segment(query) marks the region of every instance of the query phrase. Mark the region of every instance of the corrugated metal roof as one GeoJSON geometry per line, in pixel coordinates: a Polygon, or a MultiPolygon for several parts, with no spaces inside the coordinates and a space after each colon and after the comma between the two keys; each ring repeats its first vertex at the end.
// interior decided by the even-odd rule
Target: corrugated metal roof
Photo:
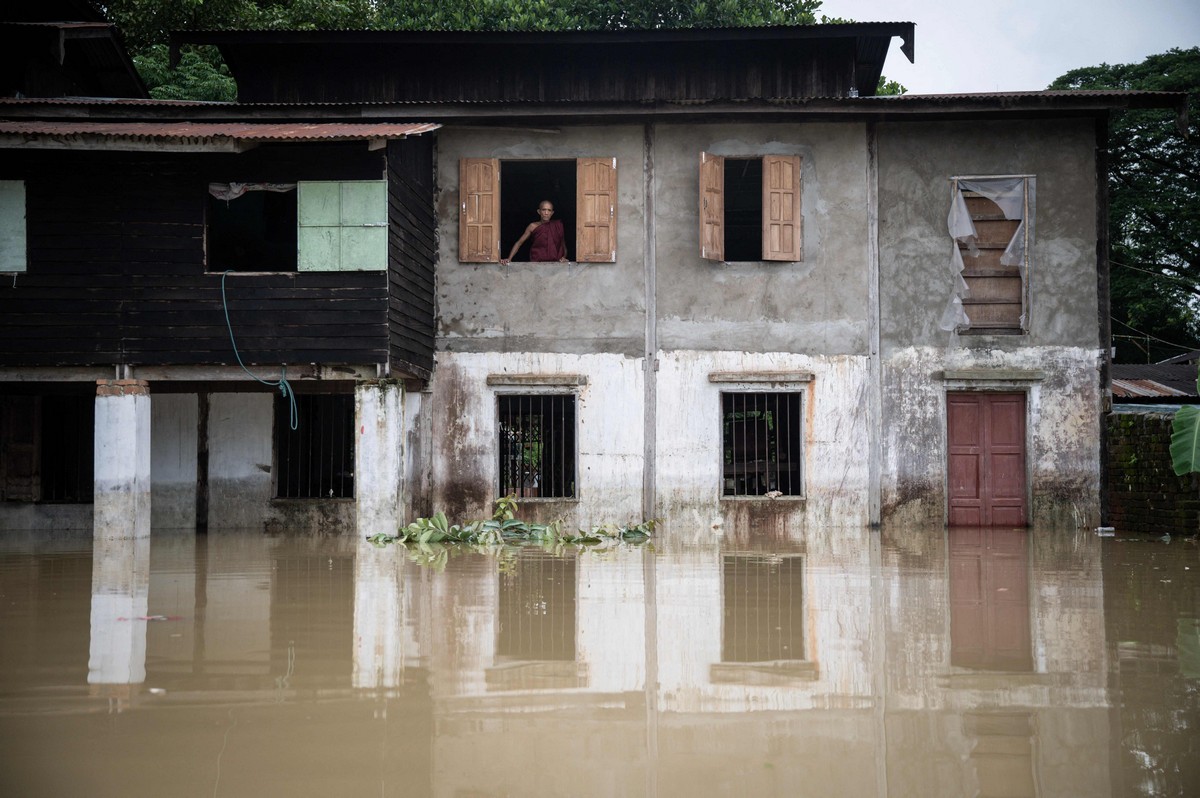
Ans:
{"type": "Polygon", "coordinates": [[[84,136],[131,139],[231,139],[241,141],[333,141],[402,138],[432,131],[441,126],[435,123],[257,123],[127,122],[65,121],[0,121],[0,135],[42,137],[75,137],[84,136]]]}
{"type": "Polygon", "coordinates": [[[1113,378],[1112,383],[1112,392],[1114,396],[1123,397],[1154,397],[1187,396],[1187,393],[1173,389],[1168,386],[1150,380],[1140,379],[1121,379],[1113,378]]]}

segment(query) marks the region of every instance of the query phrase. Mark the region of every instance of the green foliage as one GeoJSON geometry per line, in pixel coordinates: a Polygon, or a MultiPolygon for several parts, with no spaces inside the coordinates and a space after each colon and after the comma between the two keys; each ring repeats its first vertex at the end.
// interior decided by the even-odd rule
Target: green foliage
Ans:
{"type": "MultiPolygon", "coordinates": [[[[1194,472],[1200,472],[1200,406],[1186,406],[1177,411],[1173,420],[1170,451],[1174,472],[1180,476],[1194,472]]],[[[1200,377],[1197,381],[1197,391],[1200,392],[1200,377]]]]}
{"type": "Polygon", "coordinates": [[[1136,64],[1094,66],[1071,71],[1054,81],[1049,88],[1063,90],[1106,90],[1111,89],[1188,92],[1190,134],[1187,140],[1176,131],[1174,114],[1167,110],[1136,110],[1114,114],[1110,126],[1110,172],[1109,176],[1112,310],[1119,362],[1152,362],[1179,354],[1182,348],[1200,348],[1200,190],[1200,139],[1197,121],[1200,110],[1200,47],[1153,55],[1136,64]]]}
{"type": "Polygon", "coordinates": [[[881,75],[875,92],[875,96],[899,96],[907,93],[908,89],[897,81],[887,79],[886,76],[881,75]]]}
{"type": "Polygon", "coordinates": [[[214,47],[190,48],[182,52],[178,68],[170,69],[168,49],[165,45],[154,45],[132,59],[154,99],[184,99],[231,102],[236,100],[236,84],[214,47]]]}
{"type": "Polygon", "coordinates": [[[519,505],[514,495],[496,500],[496,509],[491,519],[472,521],[463,525],[451,524],[443,512],[438,512],[429,518],[420,518],[397,531],[395,535],[379,533],[366,539],[377,546],[397,544],[407,548],[411,545],[418,556],[417,561],[432,565],[443,563],[448,555],[440,553],[449,544],[464,544],[470,549],[536,544],[555,551],[565,546],[596,546],[607,543],[641,543],[649,539],[657,522],[650,520],[635,524],[621,525],[608,524],[585,531],[568,532],[561,529],[561,521],[544,524],[529,522],[514,518],[519,505]]]}

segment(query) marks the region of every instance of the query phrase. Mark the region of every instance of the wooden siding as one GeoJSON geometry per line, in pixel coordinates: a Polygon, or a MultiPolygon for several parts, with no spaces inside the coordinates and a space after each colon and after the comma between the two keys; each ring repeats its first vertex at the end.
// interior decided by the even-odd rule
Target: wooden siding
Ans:
{"type": "Polygon", "coordinates": [[[237,76],[241,102],[328,102],[351,101],[469,102],[629,102],[845,96],[855,84],[855,39],[847,38],[828,41],[799,41],[667,42],[650,46],[616,42],[579,45],[548,43],[509,46],[502,40],[455,48],[451,58],[443,45],[411,42],[401,49],[366,42],[345,45],[300,43],[270,47],[222,45],[227,61],[237,76]]]}
{"type": "Polygon", "coordinates": [[[389,223],[388,314],[389,354],[393,372],[424,379],[429,377],[433,369],[435,297],[436,233],[437,221],[433,198],[433,136],[422,136],[393,142],[388,145],[389,223]]]}
{"type": "MultiPolygon", "coordinates": [[[[66,366],[118,364],[235,365],[222,306],[220,273],[205,272],[204,226],[208,182],[379,179],[385,168],[383,154],[359,145],[265,146],[241,155],[7,151],[0,155],[0,178],[26,180],[28,224],[28,272],[0,280],[0,366],[66,366]]],[[[313,363],[383,363],[388,353],[388,276],[383,272],[232,273],[227,280],[229,310],[241,353],[246,364],[313,363]]]]}

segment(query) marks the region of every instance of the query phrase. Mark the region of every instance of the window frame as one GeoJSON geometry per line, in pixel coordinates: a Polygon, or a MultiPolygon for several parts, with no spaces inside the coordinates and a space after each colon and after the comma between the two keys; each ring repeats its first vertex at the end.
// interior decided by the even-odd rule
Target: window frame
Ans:
{"type": "Polygon", "coordinates": [[[26,180],[0,180],[0,273],[25,273],[28,268],[28,221],[26,180]]]}
{"type": "MultiPolygon", "coordinates": [[[[1026,335],[1030,329],[1032,298],[1031,294],[1034,236],[1036,225],[1035,208],[1036,174],[1016,174],[1012,175],[957,175],[949,177],[952,211],[962,195],[965,204],[966,200],[979,197],[990,200],[986,195],[960,187],[960,181],[1022,180],[1022,215],[1005,251],[1010,247],[1018,235],[1023,237],[1021,244],[1021,261],[1016,263],[1020,303],[1016,323],[978,322],[972,320],[967,308],[989,304],[1012,304],[971,297],[971,282],[992,279],[1011,279],[1012,275],[1000,273],[1001,269],[982,267],[968,268],[968,258],[963,256],[976,244],[963,242],[950,233],[954,248],[952,269],[958,276],[955,294],[969,323],[954,325],[955,333],[962,335],[1026,335]]],[[[1018,221],[1005,215],[1002,219],[985,218],[984,214],[970,213],[970,218],[973,226],[976,221],[1018,221]]],[[[992,244],[989,249],[999,248],[992,244]]]]}
{"type": "Polygon", "coordinates": [[[725,188],[724,173],[726,160],[762,160],[762,237],[761,258],[754,262],[803,262],[803,221],[802,188],[803,157],[799,155],[780,154],[722,155],[701,151],[699,155],[699,189],[698,206],[700,255],[702,259],[725,262],[725,188]]]}
{"type": "MultiPolygon", "coordinates": [[[[389,266],[389,227],[388,180],[298,180],[291,184],[248,183],[254,192],[268,185],[291,186],[286,192],[295,191],[295,213],[292,221],[295,231],[295,246],[290,269],[238,269],[211,263],[211,222],[206,212],[204,228],[205,273],[267,274],[324,273],[354,271],[387,271],[389,266]],[[353,198],[347,199],[348,194],[373,195],[368,202],[353,198]],[[336,198],[330,198],[331,190],[336,190],[336,198]]],[[[223,201],[212,193],[214,184],[209,182],[208,201],[223,201]]],[[[236,202],[245,193],[225,201],[236,202]]]]}
{"type": "Polygon", "coordinates": [[[537,378],[533,375],[495,375],[488,378],[489,385],[495,386],[493,393],[493,439],[495,448],[493,462],[497,468],[493,488],[497,499],[510,494],[503,493],[503,470],[500,465],[503,451],[501,437],[501,399],[508,397],[571,397],[573,418],[572,437],[573,446],[568,459],[571,464],[574,489],[573,496],[517,496],[521,502],[578,502],[580,498],[580,445],[579,389],[573,386],[585,384],[582,379],[569,374],[564,378],[537,378]],[[504,378],[516,376],[517,381],[509,382],[504,378]],[[535,378],[521,381],[522,376],[535,378]]]}
{"type": "MultiPolygon", "coordinates": [[[[355,433],[355,397],[353,393],[322,392],[296,394],[298,426],[294,431],[290,427],[290,402],[278,393],[273,396],[273,437],[272,502],[313,501],[355,501],[357,496],[357,441],[355,433]],[[309,488],[314,484],[320,486],[324,478],[323,458],[311,456],[312,440],[323,446],[325,433],[316,428],[316,421],[347,410],[346,406],[332,407],[334,401],[349,405],[348,423],[342,433],[343,454],[349,455],[341,460],[341,464],[350,468],[349,495],[303,495],[308,492],[300,488],[300,483],[307,483],[309,488]],[[301,449],[307,442],[309,450],[308,455],[296,454],[296,461],[307,461],[307,467],[299,474],[295,495],[283,495],[290,492],[291,472],[285,462],[285,438],[292,435],[305,436],[298,439],[301,449]],[[328,400],[332,406],[315,411],[311,404],[322,400],[328,400]],[[317,471],[313,473],[314,461],[317,471]]],[[[338,436],[336,429],[328,432],[335,444],[338,436]]],[[[331,464],[330,483],[338,479],[331,464]]],[[[341,477],[341,488],[344,493],[346,479],[341,477]]],[[[295,467],[299,472],[302,468],[298,463],[295,467]]],[[[331,445],[331,457],[335,447],[331,445]]]]}
{"type": "Polygon", "coordinates": [[[709,382],[717,386],[716,438],[719,442],[717,450],[717,460],[719,477],[718,496],[720,500],[743,501],[747,500],[804,501],[807,495],[807,470],[806,422],[805,413],[811,398],[808,394],[813,375],[807,372],[714,372],[709,375],[709,382]],[[799,427],[795,442],[800,449],[793,459],[797,470],[796,479],[799,484],[795,492],[778,495],[725,493],[725,461],[726,441],[724,428],[725,422],[725,395],[757,395],[785,395],[794,396],[797,403],[796,414],[799,427]]]}
{"type": "MultiPolygon", "coordinates": [[[[575,263],[616,263],[617,241],[617,214],[619,178],[617,157],[605,157],[577,157],[503,160],[573,161],[576,166],[575,263]]],[[[500,223],[501,213],[502,163],[500,158],[459,158],[459,263],[498,263],[503,256],[500,223]]]]}

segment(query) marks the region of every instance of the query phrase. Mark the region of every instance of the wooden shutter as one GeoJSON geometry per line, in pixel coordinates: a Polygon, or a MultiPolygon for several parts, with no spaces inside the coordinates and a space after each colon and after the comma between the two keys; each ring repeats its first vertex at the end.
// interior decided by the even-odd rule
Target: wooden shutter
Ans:
{"type": "Polygon", "coordinates": [[[724,157],[702,152],[700,156],[700,191],[699,204],[701,257],[716,260],[724,260],[724,157]]]}
{"type": "Polygon", "coordinates": [[[498,262],[500,258],[500,167],[498,159],[490,158],[472,159],[460,159],[459,173],[460,187],[460,262],[498,262]]]}
{"type": "Polygon", "coordinates": [[[763,260],[784,261],[802,261],[801,188],[800,184],[801,156],[784,156],[770,155],[763,157],[762,172],[763,204],[763,260]]]}
{"type": "Polygon", "coordinates": [[[615,158],[582,158],[577,160],[577,203],[576,258],[577,262],[615,262],[616,238],[616,215],[617,175],[615,158]]]}
{"type": "Polygon", "coordinates": [[[300,181],[297,186],[298,250],[297,267],[299,271],[332,271],[387,270],[387,181],[374,181],[300,181]]]}
{"type": "Polygon", "coordinates": [[[26,270],[26,207],[24,182],[17,180],[0,180],[0,272],[22,272],[26,270]]]}

